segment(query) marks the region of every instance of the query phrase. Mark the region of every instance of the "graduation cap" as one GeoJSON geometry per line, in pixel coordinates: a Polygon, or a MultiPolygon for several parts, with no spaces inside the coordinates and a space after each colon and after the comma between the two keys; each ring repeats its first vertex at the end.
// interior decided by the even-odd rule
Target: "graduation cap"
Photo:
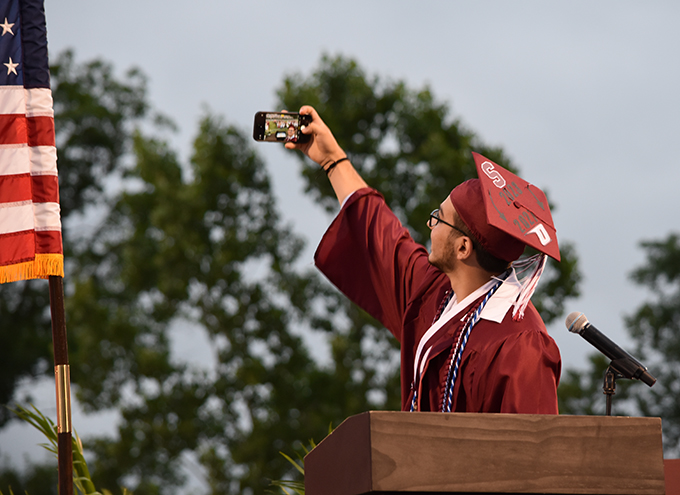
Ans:
{"type": "Polygon", "coordinates": [[[526,244],[559,261],[560,255],[556,232],[546,196],[540,189],[483,156],[473,152],[479,179],[467,181],[454,189],[450,196],[458,214],[486,250],[496,257],[508,261],[513,261],[520,257],[526,244]]]}
{"type": "Polygon", "coordinates": [[[548,255],[560,262],[560,255],[556,232],[546,196],[540,189],[483,156],[472,152],[479,178],[466,181],[455,188],[450,195],[453,205],[461,219],[484,248],[495,257],[512,263],[513,267],[519,274],[521,288],[513,307],[513,319],[522,320],[525,310],[543,272],[548,255]],[[518,260],[527,244],[542,253],[526,259],[518,260]]]}

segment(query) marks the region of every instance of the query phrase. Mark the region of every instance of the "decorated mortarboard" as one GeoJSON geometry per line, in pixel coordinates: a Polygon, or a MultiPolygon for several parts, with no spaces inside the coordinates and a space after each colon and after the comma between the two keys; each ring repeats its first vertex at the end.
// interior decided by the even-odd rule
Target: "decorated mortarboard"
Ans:
{"type": "Polygon", "coordinates": [[[547,199],[542,190],[481,155],[473,152],[484,200],[488,223],[518,240],[559,261],[560,257],[556,231],[547,199]]]}
{"type": "Polygon", "coordinates": [[[540,189],[479,154],[473,153],[479,178],[466,181],[454,188],[450,195],[450,199],[458,215],[479,242],[491,255],[510,263],[519,283],[518,293],[513,306],[513,319],[521,320],[540,279],[546,265],[547,255],[560,261],[560,256],[555,227],[546,197],[540,189]],[[536,249],[541,253],[527,258],[521,258],[524,248],[528,245],[536,249]]]}

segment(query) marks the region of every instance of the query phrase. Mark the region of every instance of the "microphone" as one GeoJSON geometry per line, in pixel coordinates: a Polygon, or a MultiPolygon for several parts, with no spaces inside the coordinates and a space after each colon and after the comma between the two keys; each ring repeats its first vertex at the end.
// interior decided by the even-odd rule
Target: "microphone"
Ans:
{"type": "Polygon", "coordinates": [[[583,313],[573,312],[568,315],[565,323],[567,328],[570,332],[579,334],[587,341],[607,357],[611,360],[611,366],[625,378],[630,379],[638,379],[651,387],[656,382],[656,378],[649,373],[646,367],[608,338],[590,323],[587,318],[583,313]]]}

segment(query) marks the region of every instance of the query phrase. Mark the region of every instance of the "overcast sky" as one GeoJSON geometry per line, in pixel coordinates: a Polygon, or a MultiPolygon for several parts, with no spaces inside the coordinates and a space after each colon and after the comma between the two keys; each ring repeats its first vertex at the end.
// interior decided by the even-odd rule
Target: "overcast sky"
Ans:
{"type": "MultiPolygon", "coordinates": [[[[317,66],[322,53],[354,57],[369,75],[405,80],[413,89],[429,85],[438,100],[448,102],[453,114],[489,144],[501,146],[518,166],[522,177],[544,189],[557,208],[553,215],[560,240],[575,243],[585,278],[581,298],[568,304],[567,311],[583,311],[594,325],[625,347],[631,347],[622,321],[646,296],[629,281],[628,274],[644,260],[639,241],[661,238],[678,229],[676,188],[680,181],[676,144],[680,125],[680,69],[678,65],[680,6],[678,2],[588,1],[553,2],[539,1],[490,2],[428,1],[255,2],[150,0],[46,0],[48,39],[51,57],[70,47],[80,62],[99,57],[114,64],[119,74],[135,65],[148,75],[151,104],[180,125],[175,146],[186,157],[205,106],[249,134],[255,111],[274,110],[275,91],[286,73],[308,73],[317,66]]],[[[312,264],[312,252],[330,219],[303,196],[296,162],[276,144],[253,143],[268,163],[284,215],[308,241],[305,262],[312,264]]],[[[580,338],[567,332],[562,319],[548,329],[561,347],[564,368],[582,367],[592,348],[580,338]]],[[[45,399],[45,408],[54,400],[52,395],[45,399]]],[[[432,198],[433,209],[443,198],[432,198]]]]}

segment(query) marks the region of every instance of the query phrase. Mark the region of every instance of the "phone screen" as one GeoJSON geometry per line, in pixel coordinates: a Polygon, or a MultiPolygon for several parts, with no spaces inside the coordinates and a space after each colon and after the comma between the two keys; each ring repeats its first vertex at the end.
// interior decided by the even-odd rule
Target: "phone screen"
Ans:
{"type": "Polygon", "coordinates": [[[255,140],[261,141],[278,142],[299,142],[304,135],[300,135],[300,115],[297,113],[258,112],[255,117],[253,136],[255,140]]]}

